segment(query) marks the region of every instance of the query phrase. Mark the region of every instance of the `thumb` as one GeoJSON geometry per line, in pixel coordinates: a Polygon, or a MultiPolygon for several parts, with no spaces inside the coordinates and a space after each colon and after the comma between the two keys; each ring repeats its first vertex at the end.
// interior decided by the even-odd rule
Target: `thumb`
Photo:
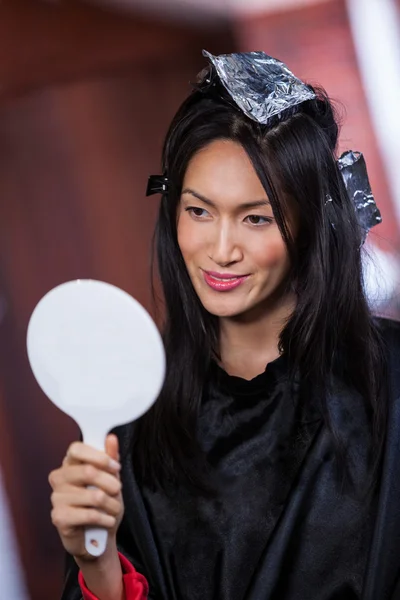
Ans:
{"type": "Polygon", "coordinates": [[[113,434],[111,434],[107,436],[105,446],[105,450],[108,455],[113,459],[119,462],[119,442],[117,436],[113,434]]]}

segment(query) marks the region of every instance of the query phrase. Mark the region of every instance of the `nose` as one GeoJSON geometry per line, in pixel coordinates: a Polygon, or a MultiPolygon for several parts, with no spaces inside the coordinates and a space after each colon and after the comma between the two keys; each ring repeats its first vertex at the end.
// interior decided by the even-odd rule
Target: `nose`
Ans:
{"type": "Polygon", "coordinates": [[[227,222],[217,227],[214,233],[214,237],[211,244],[209,254],[210,258],[219,266],[224,267],[240,261],[243,257],[242,250],[237,235],[235,235],[234,227],[230,226],[227,222]]]}

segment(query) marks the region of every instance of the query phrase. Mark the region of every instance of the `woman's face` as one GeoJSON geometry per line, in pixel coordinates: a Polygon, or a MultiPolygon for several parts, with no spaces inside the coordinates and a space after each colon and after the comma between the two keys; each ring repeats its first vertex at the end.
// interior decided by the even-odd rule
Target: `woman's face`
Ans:
{"type": "Polygon", "coordinates": [[[219,140],[210,144],[192,158],[185,174],[177,217],[178,242],[194,288],[206,310],[218,317],[250,316],[252,312],[267,304],[283,286],[290,267],[287,249],[276,222],[265,191],[243,147],[233,141],[219,140]]]}

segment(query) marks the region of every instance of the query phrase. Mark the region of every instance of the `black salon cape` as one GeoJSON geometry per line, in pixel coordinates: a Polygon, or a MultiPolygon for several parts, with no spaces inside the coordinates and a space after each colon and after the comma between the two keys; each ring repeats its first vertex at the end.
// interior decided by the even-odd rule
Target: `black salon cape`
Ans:
{"type": "MultiPolygon", "coordinates": [[[[214,364],[199,420],[199,440],[216,475],[218,494],[211,499],[197,496],[185,489],[171,490],[168,494],[140,489],[130,466],[129,442],[133,426],[119,428],[123,469],[125,515],[118,534],[119,549],[149,581],[151,600],[400,600],[400,324],[381,319],[382,330],[387,341],[391,383],[389,426],[381,481],[378,492],[367,502],[356,492],[366,482],[366,459],[367,419],[361,398],[338,384],[333,400],[333,420],[346,439],[353,490],[343,491],[334,467],[331,438],[316,405],[301,398],[288,386],[285,357],[270,363],[264,373],[249,381],[229,376],[214,364]]],[[[63,600],[81,599],[75,562],[69,556],[63,600]]]]}

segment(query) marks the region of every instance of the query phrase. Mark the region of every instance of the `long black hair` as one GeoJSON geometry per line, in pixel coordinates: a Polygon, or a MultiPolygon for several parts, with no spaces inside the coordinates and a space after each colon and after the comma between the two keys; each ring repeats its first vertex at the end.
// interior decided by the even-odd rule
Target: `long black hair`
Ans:
{"type": "Polygon", "coordinates": [[[221,85],[215,82],[208,89],[196,87],[179,109],[170,126],[163,149],[163,168],[169,179],[169,191],[162,198],[155,235],[158,269],[165,301],[164,339],[167,358],[167,375],[161,394],[153,408],[137,423],[134,438],[133,457],[135,473],[141,479],[154,486],[182,480],[202,488],[202,456],[196,441],[196,422],[211,362],[218,354],[219,331],[217,318],[205,310],[193,288],[177,242],[177,212],[185,172],[192,157],[200,150],[215,140],[233,140],[245,149],[267,194],[291,260],[290,282],[297,296],[297,304],[280,337],[280,348],[287,355],[292,379],[299,374],[322,400],[323,415],[332,433],[339,460],[344,458],[344,442],[330,420],[330,393],[333,380],[339,379],[349,385],[362,396],[371,419],[371,454],[375,481],[384,442],[387,405],[384,389],[384,351],[380,336],[364,294],[361,260],[361,233],[352,204],[348,197],[336,161],[339,126],[332,103],[322,89],[313,89],[317,97],[289,109],[262,125],[248,118],[237,108],[221,85]],[[287,197],[296,207],[298,230],[294,239],[287,224],[287,197]]]}

